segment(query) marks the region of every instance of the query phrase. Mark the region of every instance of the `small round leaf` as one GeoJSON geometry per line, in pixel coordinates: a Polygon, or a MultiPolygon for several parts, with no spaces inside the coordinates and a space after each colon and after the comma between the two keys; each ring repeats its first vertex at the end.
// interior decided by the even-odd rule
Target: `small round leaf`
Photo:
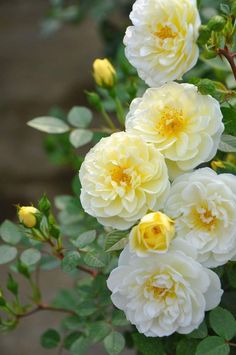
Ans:
{"type": "Polygon", "coordinates": [[[84,145],[85,145],[91,141],[93,137],[93,132],[90,131],[85,129],[75,129],[77,130],[72,131],[69,138],[72,145],[76,148],[78,148],[84,145]]]}
{"type": "Polygon", "coordinates": [[[209,336],[200,342],[198,346],[197,345],[196,355],[228,355],[230,352],[230,348],[228,344],[226,344],[223,338],[215,336],[209,336]]]}
{"type": "Polygon", "coordinates": [[[21,262],[27,266],[30,266],[35,264],[39,261],[41,257],[41,253],[37,249],[31,248],[26,250],[21,254],[20,258],[21,262]]]}
{"type": "Polygon", "coordinates": [[[1,245],[0,248],[0,265],[3,264],[5,264],[11,261],[16,258],[17,253],[17,249],[14,247],[7,245],[1,245]]]}
{"type": "Polygon", "coordinates": [[[40,341],[42,346],[45,348],[50,349],[54,348],[58,346],[60,341],[60,335],[57,331],[53,329],[50,329],[48,330],[42,334],[40,341]]]}
{"type": "Polygon", "coordinates": [[[89,109],[85,107],[75,106],[70,111],[68,115],[68,120],[70,124],[76,127],[80,128],[84,128],[88,127],[92,120],[92,114],[90,110],[89,109]]]}
{"type": "Polygon", "coordinates": [[[124,349],[125,345],[125,340],[122,334],[119,333],[115,331],[112,331],[104,340],[104,345],[109,355],[118,355],[124,349]]]}
{"type": "Polygon", "coordinates": [[[229,340],[233,338],[236,334],[236,322],[232,314],[227,310],[220,307],[217,307],[217,308],[210,312],[210,325],[217,335],[222,336],[224,339],[229,340]]]}
{"type": "Polygon", "coordinates": [[[2,239],[7,243],[15,245],[16,244],[21,240],[22,235],[19,229],[19,227],[10,221],[8,220],[7,220],[3,222],[0,228],[0,234],[2,239]]]}

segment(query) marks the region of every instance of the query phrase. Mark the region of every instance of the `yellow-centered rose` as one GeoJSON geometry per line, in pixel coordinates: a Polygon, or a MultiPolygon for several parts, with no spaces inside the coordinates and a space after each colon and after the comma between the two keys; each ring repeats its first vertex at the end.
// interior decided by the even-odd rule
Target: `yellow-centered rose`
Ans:
{"type": "Polygon", "coordinates": [[[114,85],[115,81],[116,72],[114,68],[107,58],[103,59],[96,59],[93,64],[93,73],[95,81],[96,82],[98,86],[105,87],[111,87],[114,85]]]}
{"type": "Polygon", "coordinates": [[[35,207],[31,206],[23,206],[19,208],[18,212],[18,216],[21,223],[24,224],[25,227],[32,228],[36,226],[37,220],[35,215],[39,212],[35,207]]]}
{"type": "Polygon", "coordinates": [[[162,253],[167,251],[169,247],[170,242],[173,238],[175,233],[174,222],[166,215],[160,212],[155,212],[147,214],[143,217],[138,225],[132,228],[130,235],[130,249],[134,252],[139,256],[146,255],[149,251],[158,253],[162,253]]]}

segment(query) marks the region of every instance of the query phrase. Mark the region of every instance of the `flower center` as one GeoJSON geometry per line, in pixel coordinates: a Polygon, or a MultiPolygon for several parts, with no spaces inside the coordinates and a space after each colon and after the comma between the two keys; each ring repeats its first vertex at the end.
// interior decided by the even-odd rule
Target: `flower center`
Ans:
{"type": "Polygon", "coordinates": [[[169,297],[175,297],[174,285],[171,285],[173,286],[169,288],[169,287],[160,286],[160,287],[157,285],[156,284],[155,276],[151,276],[145,283],[145,288],[146,292],[150,294],[156,299],[164,298],[169,297]]]}
{"type": "Polygon", "coordinates": [[[186,123],[183,116],[183,111],[181,110],[176,109],[170,106],[166,106],[162,112],[161,117],[157,124],[157,129],[160,135],[166,137],[176,136],[183,131],[186,124],[186,123]]]}
{"type": "Polygon", "coordinates": [[[128,185],[132,184],[131,183],[131,176],[124,172],[125,170],[126,169],[119,166],[116,166],[112,168],[110,172],[111,178],[114,181],[118,184],[124,183],[128,185]]]}
{"type": "Polygon", "coordinates": [[[211,231],[215,229],[217,221],[217,217],[213,214],[211,210],[206,207],[199,207],[201,208],[194,209],[193,212],[196,226],[201,229],[205,229],[209,231],[211,231]]]}
{"type": "Polygon", "coordinates": [[[154,35],[161,39],[162,40],[164,40],[168,38],[175,38],[177,35],[178,34],[174,32],[170,27],[165,25],[166,26],[161,27],[159,30],[154,33],[154,35]]]}

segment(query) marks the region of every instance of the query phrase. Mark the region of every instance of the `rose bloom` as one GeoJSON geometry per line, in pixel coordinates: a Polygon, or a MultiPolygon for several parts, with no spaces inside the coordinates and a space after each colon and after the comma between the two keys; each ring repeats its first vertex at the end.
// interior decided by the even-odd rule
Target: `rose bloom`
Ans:
{"type": "Polygon", "coordinates": [[[129,237],[130,251],[137,253],[138,256],[145,256],[150,253],[163,253],[167,251],[169,247],[169,245],[175,234],[174,221],[172,220],[166,215],[160,212],[154,212],[146,215],[142,218],[138,225],[133,227],[130,233],[129,237]]]}
{"type": "Polygon", "coordinates": [[[162,154],[151,144],[147,144],[141,137],[127,134],[126,132],[113,133],[109,138],[104,138],[86,155],[85,160],[82,165],[79,174],[82,187],[81,192],[81,202],[84,209],[87,213],[97,218],[101,224],[122,230],[126,229],[134,225],[137,220],[144,216],[149,209],[156,210],[162,206],[169,190],[168,171],[162,154]]]}
{"type": "Polygon", "coordinates": [[[157,337],[168,336],[175,332],[185,334],[189,333],[198,327],[204,318],[205,311],[215,308],[219,303],[221,298],[222,292],[219,278],[214,272],[206,268],[189,256],[179,250],[171,250],[164,254],[156,255],[151,255],[147,258],[142,258],[130,253],[126,247],[120,256],[118,267],[111,272],[107,282],[108,287],[112,292],[112,301],[116,307],[124,311],[128,320],[137,327],[139,332],[151,337],[157,337]]]}
{"type": "Polygon", "coordinates": [[[137,0],[134,4],[130,16],[133,26],[128,27],[124,39],[126,57],[137,70],[139,75],[149,86],[154,87],[170,81],[182,78],[182,75],[192,68],[196,64],[199,54],[199,50],[196,41],[198,37],[198,30],[200,26],[200,19],[195,0],[137,0]]]}
{"type": "Polygon", "coordinates": [[[177,175],[181,172],[191,170],[203,162],[208,161],[213,158],[216,153],[220,138],[224,128],[222,121],[222,115],[218,101],[213,98],[209,95],[201,95],[198,91],[196,86],[188,84],[168,83],[159,88],[153,88],[149,89],[144,93],[143,97],[134,99],[130,106],[130,110],[126,118],[126,132],[139,135],[147,142],[151,142],[160,150],[167,160],[167,164],[172,177],[177,175]]]}
{"type": "Polygon", "coordinates": [[[212,170],[208,168],[197,169],[194,173],[185,174],[179,177],[174,181],[168,198],[165,207],[165,212],[175,220],[177,239],[185,240],[198,250],[198,260],[204,265],[208,267],[216,267],[225,263],[233,257],[236,253],[236,177],[230,174],[224,174],[218,175],[212,170]]]}

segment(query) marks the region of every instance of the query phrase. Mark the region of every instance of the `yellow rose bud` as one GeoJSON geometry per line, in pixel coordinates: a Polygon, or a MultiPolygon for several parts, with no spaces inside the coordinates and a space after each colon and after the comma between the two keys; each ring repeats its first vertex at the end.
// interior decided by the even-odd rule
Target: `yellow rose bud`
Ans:
{"type": "Polygon", "coordinates": [[[93,73],[95,81],[96,82],[98,86],[105,87],[111,87],[114,85],[115,81],[116,72],[114,68],[107,58],[103,59],[96,59],[93,64],[93,73]]]}
{"type": "Polygon", "coordinates": [[[211,168],[216,171],[217,171],[218,168],[224,168],[225,166],[223,162],[221,161],[212,161],[211,164],[211,168]]]}
{"type": "Polygon", "coordinates": [[[160,253],[163,253],[167,251],[169,247],[169,245],[175,234],[174,220],[172,220],[166,215],[160,212],[154,212],[146,215],[142,218],[140,222],[137,226],[133,227],[130,233],[130,246],[131,250],[135,252],[140,256],[145,255],[148,251],[160,253]]]}
{"type": "Polygon", "coordinates": [[[18,212],[18,216],[21,223],[24,224],[25,227],[32,228],[36,226],[37,220],[35,214],[39,212],[35,207],[31,206],[23,206],[19,208],[18,212]]]}

